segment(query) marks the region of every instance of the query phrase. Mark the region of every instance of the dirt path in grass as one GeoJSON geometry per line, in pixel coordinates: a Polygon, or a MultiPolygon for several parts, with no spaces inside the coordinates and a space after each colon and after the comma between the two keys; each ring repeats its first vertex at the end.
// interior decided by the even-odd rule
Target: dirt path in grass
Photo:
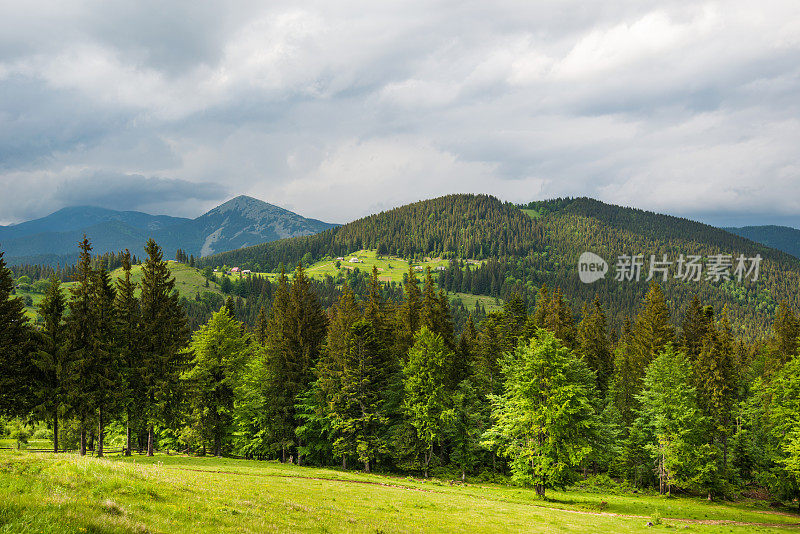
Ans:
{"type": "MultiPolygon", "coordinates": [[[[450,495],[450,493],[434,489],[418,488],[403,485],[374,481],[354,480],[335,478],[315,477],[300,475],[235,472],[231,471],[168,467],[164,466],[163,469],[168,469],[204,473],[212,473],[232,475],[277,478],[295,478],[310,480],[347,483],[395,488],[405,490],[434,493],[445,495],[450,495]]],[[[792,523],[749,522],[723,519],[698,519],[665,517],[661,520],[680,523],[710,525],[748,526],[770,528],[777,528],[800,529],[800,522],[792,523]]],[[[498,499],[473,494],[468,496],[474,498],[490,501],[511,503],[559,511],[573,514],[648,520],[651,520],[650,516],[627,514],[622,514],[611,512],[595,512],[550,506],[498,499]]],[[[781,515],[781,512],[769,511],[754,511],[758,513],[781,515]]]]}

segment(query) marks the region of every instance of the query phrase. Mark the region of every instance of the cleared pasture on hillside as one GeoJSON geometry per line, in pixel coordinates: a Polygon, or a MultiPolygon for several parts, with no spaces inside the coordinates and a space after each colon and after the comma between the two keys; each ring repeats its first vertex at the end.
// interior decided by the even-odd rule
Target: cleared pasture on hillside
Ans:
{"type": "Polygon", "coordinates": [[[625,533],[679,528],[681,532],[767,532],[797,528],[800,517],[787,513],[769,513],[763,503],[719,504],[696,499],[635,495],[612,495],[578,492],[551,492],[549,501],[538,500],[532,490],[494,485],[451,485],[446,481],[391,477],[253,461],[178,456],[85,458],[67,454],[1,452],[0,457],[0,532],[438,532],[606,532],[625,533]],[[649,530],[645,525],[656,513],[664,519],[649,530]]]}

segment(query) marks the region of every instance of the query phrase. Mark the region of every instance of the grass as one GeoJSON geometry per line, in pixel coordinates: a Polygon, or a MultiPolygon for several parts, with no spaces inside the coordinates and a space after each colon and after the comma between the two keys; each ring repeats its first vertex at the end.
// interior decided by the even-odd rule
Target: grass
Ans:
{"type": "MultiPolygon", "coordinates": [[[[178,291],[180,295],[188,298],[193,297],[199,293],[208,292],[222,294],[218,284],[209,280],[209,288],[204,287],[206,280],[198,269],[184,264],[171,261],[167,263],[171,273],[175,279],[175,287],[178,291]]],[[[134,282],[141,282],[143,275],[141,265],[134,265],[131,271],[131,280],[134,282]]],[[[113,271],[111,274],[112,279],[120,278],[124,274],[121,268],[113,271]]]]}
{"type": "Polygon", "coordinates": [[[177,456],[85,458],[73,455],[0,451],[0,532],[437,532],[642,532],[652,516],[659,515],[663,522],[649,530],[670,530],[677,527],[683,532],[770,532],[800,523],[800,517],[786,513],[767,513],[762,503],[720,504],[697,499],[634,495],[610,495],[582,492],[551,492],[548,500],[538,499],[530,489],[486,484],[452,485],[446,481],[393,477],[254,461],[177,456]],[[708,522],[730,520],[744,524],[711,524],[688,522],[692,519],[708,522]]]}
{"type": "MultiPolygon", "coordinates": [[[[317,279],[323,279],[328,276],[336,277],[341,271],[357,268],[363,272],[371,273],[373,266],[378,268],[380,280],[386,282],[402,282],[404,274],[408,272],[409,264],[407,260],[391,256],[378,256],[376,250],[360,250],[351,254],[343,256],[344,260],[340,261],[340,267],[336,268],[337,258],[328,258],[315,263],[307,267],[306,272],[309,277],[317,279]],[[356,256],[362,263],[350,263],[349,260],[356,256]]],[[[426,258],[425,261],[412,263],[412,267],[421,267],[422,269],[417,271],[418,278],[422,279],[425,275],[425,269],[429,267],[434,270],[439,267],[445,267],[449,266],[449,260],[438,258],[426,258]]],[[[279,273],[252,273],[273,279],[277,277],[279,273]]],[[[230,276],[232,280],[241,275],[235,274],[230,276]]]]}
{"type": "Polygon", "coordinates": [[[534,218],[538,218],[542,215],[541,214],[540,212],[534,209],[521,209],[521,211],[530,217],[536,219],[534,218]]]}
{"type": "MultiPolygon", "coordinates": [[[[198,269],[176,262],[168,262],[168,266],[176,281],[175,286],[181,297],[192,298],[199,293],[208,292],[222,294],[219,285],[210,280],[208,288],[204,287],[206,280],[198,269]]],[[[32,306],[25,306],[25,312],[28,318],[35,321],[38,316],[38,306],[44,298],[44,294],[28,291],[17,290],[16,296],[22,297],[30,296],[32,300],[32,306]]],[[[131,277],[134,282],[140,282],[142,278],[142,265],[133,265],[131,273],[131,277]]],[[[66,282],[61,285],[62,292],[69,299],[69,290],[76,282],[66,282]]],[[[122,277],[123,271],[119,268],[110,273],[112,282],[118,278],[122,277]]],[[[137,289],[137,295],[141,292],[137,289]]]]}
{"type": "Polygon", "coordinates": [[[502,299],[496,299],[493,297],[482,295],[473,295],[468,293],[452,292],[447,293],[449,299],[456,297],[460,299],[466,308],[466,309],[470,311],[474,310],[476,303],[480,302],[481,306],[485,308],[486,313],[489,313],[493,311],[501,310],[503,303],[502,299]]]}

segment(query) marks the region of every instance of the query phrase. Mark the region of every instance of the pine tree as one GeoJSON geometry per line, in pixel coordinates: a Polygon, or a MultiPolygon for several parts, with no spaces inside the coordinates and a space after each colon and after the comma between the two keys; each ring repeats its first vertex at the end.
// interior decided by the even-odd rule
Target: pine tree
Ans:
{"type": "MultiPolygon", "coordinates": [[[[267,342],[264,351],[269,382],[267,395],[271,400],[270,404],[272,427],[269,431],[271,446],[279,448],[285,461],[288,448],[294,446],[295,430],[297,424],[295,406],[300,396],[307,391],[313,379],[313,368],[317,363],[326,331],[326,319],[317,296],[310,283],[301,264],[298,263],[290,289],[287,284],[285,273],[281,274],[270,317],[267,342]]],[[[298,456],[298,462],[302,462],[302,457],[298,456]]]]}
{"type": "Polygon", "coordinates": [[[91,339],[90,390],[93,404],[96,408],[98,418],[97,457],[103,456],[106,415],[113,414],[121,401],[119,360],[115,348],[115,331],[116,321],[114,313],[115,292],[108,273],[104,266],[96,271],[92,283],[92,303],[91,312],[92,328],[91,339]]]}
{"type": "Polygon", "coordinates": [[[38,407],[45,417],[50,417],[52,421],[54,446],[54,453],[59,451],[59,415],[64,399],[64,380],[67,355],[66,338],[66,331],[64,321],[64,316],[66,309],[66,301],[60,287],[61,281],[53,275],[50,279],[46,294],[39,307],[39,314],[44,322],[40,332],[39,350],[34,357],[34,362],[38,370],[36,385],[38,407]]]}
{"type": "Polygon", "coordinates": [[[537,294],[535,311],[532,317],[533,325],[532,333],[537,328],[547,328],[547,321],[548,311],[550,307],[550,298],[549,291],[546,284],[542,284],[539,289],[537,294]]]}
{"type": "Polygon", "coordinates": [[[213,452],[215,456],[221,456],[223,451],[230,445],[233,429],[234,391],[238,372],[247,360],[248,341],[242,333],[241,324],[230,315],[227,309],[224,307],[212,315],[211,319],[192,335],[192,340],[189,347],[192,355],[188,368],[181,377],[188,383],[190,403],[196,413],[203,414],[203,435],[213,443],[213,452]]]}
{"type": "Polygon", "coordinates": [[[92,367],[93,331],[94,324],[92,307],[94,286],[94,273],[91,256],[92,245],[85,236],[79,244],[79,257],[76,268],[75,283],[70,289],[69,312],[66,319],[67,325],[69,352],[68,363],[65,367],[65,382],[67,389],[69,411],[76,417],[80,431],[80,454],[85,456],[87,425],[93,414],[94,409],[91,386],[91,376],[94,370],[92,367]]]}
{"type": "Polygon", "coordinates": [[[785,300],[780,302],[777,310],[773,326],[773,338],[772,345],[777,355],[777,359],[781,365],[793,358],[798,352],[798,347],[800,344],[800,321],[795,315],[785,300]]]}
{"type": "Polygon", "coordinates": [[[663,293],[659,285],[652,282],[645,298],[644,304],[633,325],[631,341],[638,361],[644,368],[673,340],[674,334],[673,329],[669,321],[670,317],[663,293]]]}
{"type": "Polygon", "coordinates": [[[267,314],[265,307],[261,305],[259,312],[256,324],[255,334],[257,343],[263,346],[266,340],[267,336],[268,323],[267,314]]]}
{"type": "Polygon", "coordinates": [[[385,433],[388,420],[385,410],[385,398],[391,375],[391,367],[389,363],[389,347],[381,343],[378,333],[370,321],[364,319],[357,321],[351,328],[344,351],[339,357],[340,366],[337,380],[339,388],[333,391],[329,398],[333,427],[338,437],[334,443],[334,453],[340,457],[355,457],[364,464],[365,471],[370,473],[371,465],[380,455],[388,451],[385,433]]]}
{"type": "Polygon", "coordinates": [[[396,352],[404,362],[407,357],[408,351],[414,343],[414,337],[420,325],[421,301],[422,298],[418,283],[413,267],[409,266],[408,272],[404,282],[404,298],[402,303],[397,309],[397,322],[398,326],[397,339],[397,347],[396,352]]]}
{"type": "Polygon", "coordinates": [[[462,482],[466,479],[466,474],[477,463],[480,447],[480,439],[485,429],[485,423],[479,398],[469,380],[463,380],[458,386],[451,397],[448,409],[443,412],[444,430],[445,436],[452,445],[451,460],[460,468],[462,482]]]}
{"type": "Polygon", "coordinates": [[[576,343],[576,353],[582,357],[587,364],[596,374],[598,391],[604,396],[606,392],[613,373],[613,359],[608,337],[605,313],[598,297],[595,298],[591,306],[585,306],[581,323],[578,327],[576,343]]]}
{"type": "Polygon", "coordinates": [[[33,332],[24,312],[24,302],[18,297],[12,297],[14,284],[11,271],[7,268],[0,250],[0,413],[12,416],[27,414],[35,400],[34,392],[31,387],[34,370],[29,353],[34,350],[33,341],[33,332]]]}
{"type": "Polygon", "coordinates": [[[698,357],[702,349],[706,338],[713,328],[713,307],[703,307],[697,295],[694,296],[685,313],[680,335],[680,343],[682,348],[693,361],[698,357]]]}
{"type": "Polygon", "coordinates": [[[184,362],[182,352],[188,342],[189,334],[184,313],[178,301],[178,294],[175,290],[175,280],[171,275],[167,264],[163,261],[161,249],[151,238],[145,246],[147,257],[142,267],[141,295],[140,299],[141,313],[141,358],[142,379],[146,403],[145,411],[148,439],[147,454],[152,457],[154,445],[154,425],[158,422],[168,423],[176,417],[179,406],[180,376],[184,362]]]}
{"type": "Polygon", "coordinates": [[[630,331],[617,346],[615,353],[615,370],[613,391],[616,405],[627,428],[632,424],[638,405],[637,397],[641,390],[645,370],[650,363],[673,339],[673,330],[669,320],[669,312],[662,292],[658,284],[652,282],[640,311],[633,325],[628,327],[630,331]]]}
{"type": "Polygon", "coordinates": [[[143,383],[141,364],[141,341],[139,337],[139,331],[141,316],[139,301],[135,296],[137,284],[131,281],[131,258],[130,253],[127,249],[121,257],[123,276],[116,280],[116,296],[114,301],[116,350],[119,357],[119,367],[121,375],[122,391],[121,405],[126,415],[126,437],[125,456],[131,456],[131,444],[132,416],[141,412],[143,408],[142,400],[145,394],[143,383]]]}
{"type": "Polygon", "coordinates": [[[733,431],[733,420],[739,380],[739,376],[726,308],[723,312],[717,328],[708,332],[694,366],[694,383],[696,388],[699,406],[710,423],[708,438],[709,443],[720,448],[722,461],[721,474],[725,474],[727,469],[728,451],[728,439],[733,431]]]}

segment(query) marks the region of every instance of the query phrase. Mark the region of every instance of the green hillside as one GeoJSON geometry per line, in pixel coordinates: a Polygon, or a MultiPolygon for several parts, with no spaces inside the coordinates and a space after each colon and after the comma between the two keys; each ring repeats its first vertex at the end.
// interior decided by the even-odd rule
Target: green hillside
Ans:
{"type": "Polygon", "coordinates": [[[201,265],[236,265],[256,271],[273,271],[281,263],[290,269],[299,261],[312,262],[319,272],[332,272],[331,258],[342,257],[363,249],[375,249],[379,254],[420,261],[427,256],[451,260],[481,260],[481,267],[462,263],[439,275],[440,286],[449,291],[504,298],[513,292],[522,292],[531,306],[540,285],[559,286],[576,309],[597,294],[609,312],[613,324],[619,327],[625,318],[634,314],[647,289],[646,271],[639,282],[617,282],[610,277],[590,285],[579,282],[576,262],[581,253],[589,250],[605,258],[611,266],[621,254],[677,258],[680,254],[707,257],[713,254],[763,256],[759,282],[687,282],[670,278],[663,285],[673,317],[681,315],[694,294],[720,309],[727,306],[733,325],[746,336],[758,336],[769,328],[778,303],[785,299],[794,307],[800,306],[800,259],[714,227],[682,218],[607,204],[588,198],[550,200],[518,207],[486,195],[450,195],[389,210],[313,236],[283,240],[202,258],[201,265]],[[471,270],[462,276],[455,271],[471,270]]]}
{"type": "Polygon", "coordinates": [[[436,479],[422,480],[313,468],[269,462],[178,456],[96,459],[68,455],[18,453],[0,452],[0,487],[5,488],[0,508],[0,528],[4,532],[338,532],[542,532],[601,532],[632,533],[647,530],[647,523],[655,523],[653,529],[708,533],[764,532],[795,527],[799,518],[790,512],[769,510],[765,503],[746,501],[735,504],[714,503],[696,498],[668,498],[645,494],[631,495],[575,488],[568,493],[554,491],[551,500],[536,499],[533,489],[436,479]]]}
{"type": "MultiPolygon", "coordinates": [[[[206,279],[198,269],[169,260],[168,264],[170,271],[175,278],[176,282],[175,286],[181,297],[192,299],[206,292],[222,295],[219,285],[213,281],[209,281],[206,288],[206,279]]],[[[30,319],[35,320],[37,316],[37,307],[44,297],[43,293],[28,289],[24,290],[18,289],[16,294],[24,300],[30,296],[30,305],[26,304],[25,310],[26,314],[30,319]]],[[[141,265],[133,265],[131,273],[132,280],[137,283],[141,281],[142,275],[141,265]]],[[[68,298],[70,289],[74,284],[74,282],[64,282],[61,286],[63,292],[68,298]]],[[[122,276],[122,268],[114,270],[110,274],[113,281],[122,276]]]]}

